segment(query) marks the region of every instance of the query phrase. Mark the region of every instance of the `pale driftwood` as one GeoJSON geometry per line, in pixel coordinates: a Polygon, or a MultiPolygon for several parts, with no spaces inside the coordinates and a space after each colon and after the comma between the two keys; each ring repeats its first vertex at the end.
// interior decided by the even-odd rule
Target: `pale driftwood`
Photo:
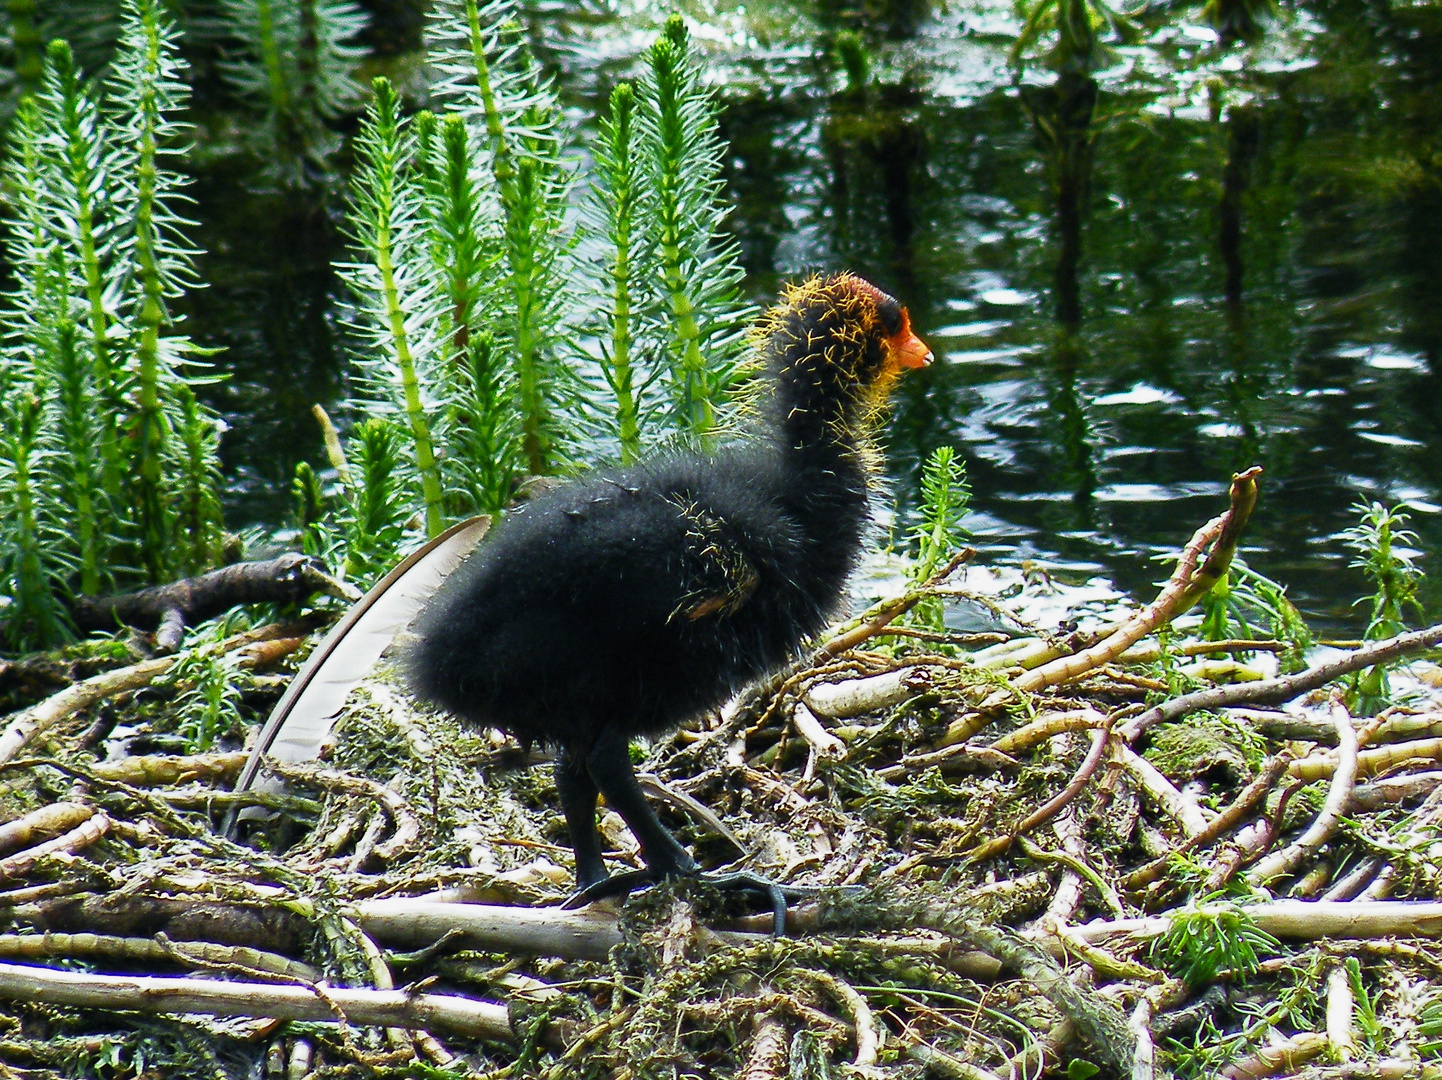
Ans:
{"type": "Polygon", "coordinates": [[[929,688],[932,676],[928,669],[917,667],[903,667],[874,676],[831,683],[817,683],[808,688],[803,695],[803,701],[818,715],[833,718],[847,718],[897,705],[929,688]]]}
{"type": "Polygon", "coordinates": [[[1123,743],[1117,742],[1112,747],[1113,755],[1138,783],[1142,790],[1160,805],[1181,827],[1186,838],[1191,839],[1205,832],[1209,823],[1208,818],[1197,803],[1185,795],[1157,768],[1123,743]]]}
{"type": "Polygon", "coordinates": [[[1247,872],[1247,881],[1254,886],[1262,886],[1275,878],[1290,872],[1326,842],[1350,802],[1357,772],[1358,750],[1357,737],[1351,717],[1342,703],[1334,699],[1330,709],[1338,736],[1338,762],[1322,809],[1303,835],[1287,847],[1262,859],[1247,872]]]}
{"type": "MultiPolygon", "coordinates": [[[[1181,656],[1194,656],[1221,653],[1257,651],[1280,653],[1292,648],[1289,642],[1267,639],[1226,639],[1215,641],[1200,641],[1172,643],[1168,649],[1171,654],[1181,656]]],[[[1129,664],[1153,663],[1160,659],[1163,651],[1160,642],[1152,641],[1137,644],[1127,650],[1117,658],[1118,662],[1129,664]]]]}
{"type": "Polygon", "coordinates": [[[949,1080],[1002,1080],[998,1074],[981,1068],[944,1051],[940,1050],[921,1040],[913,1033],[904,1031],[897,1037],[906,1056],[926,1067],[930,1074],[949,1080]]]}
{"type": "Polygon", "coordinates": [[[0,825],[0,852],[36,842],[39,839],[68,831],[91,817],[95,811],[93,807],[73,802],[61,802],[46,805],[19,818],[0,825]]]}
{"type": "MultiPolygon", "coordinates": [[[[1430,738],[1404,742],[1392,743],[1356,753],[1355,771],[1358,776],[1371,777],[1407,761],[1436,760],[1442,757],[1442,738],[1430,738]]],[[[1292,776],[1309,781],[1324,779],[1333,775],[1338,768],[1339,756],[1336,751],[1304,758],[1293,762],[1289,771],[1292,776]]]]}
{"type": "Polygon", "coordinates": [[[797,974],[815,983],[842,1006],[851,1019],[855,1034],[857,1052],[851,1068],[865,1071],[875,1065],[879,1047],[876,1027],[873,1014],[864,997],[845,981],[831,973],[813,969],[803,969],[797,974]]]}
{"type": "Polygon", "coordinates": [[[39,862],[46,857],[71,855],[79,849],[91,845],[100,839],[111,829],[112,821],[104,812],[95,812],[81,823],[62,835],[33,847],[16,852],[0,860],[0,881],[26,874],[39,862]]]}
{"type": "Polygon", "coordinates": [[[93,764],[90,768],[95,777],[140,787],[163,786],[206,780],[219,781],[234,779],[248,756],[242,751],[186,755],[136,755],[93,764]]]}
{"type": "Polygon", "coordinates": [[[708,807],[687,793],[664,782],[653,773],[638,773],[636,777],[638,784],[647,792],[670,803],[701,822],[732,845],[738,855],[745,855],[748,850],[737,835],[708,807]]]}
{"type": "Polygon", "coordinates": [[[32,965],[0,964],[0,998],[31,1003],[151,1013],[194,1013],[229,1016],[254,1016],[288,1020],[333,1021],[342,1018],[357,1025],[411,1028],[440,1028],[482,1039],[509,1041],[513,1036],[506,1006],[458,996],[327,987],[320,991],[303,986],[190,979],[85,974],[32,965]]]}
{"type": "Polygon", "coordinates": [[[614,914],[592,908],[571,912],[555,908],[530,908],[449,902],[423,898],[386,898],[356,904],[356,921],[368,934],[391,945],[422,947],[436,942],[452,930],[461,933],[471,944],[510,953],[553,956],[569,959],[605,960],[611,948],[623,941],[614,914]]]}
{"type": "Polygon", "coordinates": [[[309,965],[265,950],[203,941],[174,941],[153,937],[126,937],[89,933],[74,934],[48,932],[0,935],[0,957],[35,959],[56,957],[117,959],[129,962],[170,963],[209,968],[222,968],[277,975],[292,981],[315,981],[321,978],[319,970],[309,965]]]}
{"type": "MultiPolygon", "coordinates": [[[[1253,781],[1201,832],[1190,838],[1175,850],[1178,855],[1210,843],[1240,824],[1255,805],[1262,801],[1286,769],[1291,759],[1284,750],[1271,760],[1253,781]]],[[[1131,889],[1144,887],[1162,876],[1171,859],[1171,855],[1163,855],[1128,876],[1123,882],[1124,887],[1131,889]]]]}
{"type": "Polygon", "coordinates": [[[1442,643],[1442,623],[1430,627],[1400,635],[1356,650],[1336,660],[1317,665],[1297,674],[1264,681],[1215,687],[1172,699],[1127,720],[1118,727],[1118,735],[1130,742],[1154,724],[1176,720],[1193,712],[1246,704],[1257,705],[1278,705],[1325,685],[1345,675],[1420,652],[1442,643]]]}
{"type": "Polygon", "coordinates": [[[1345,1062],[1351,1059],[1356,1049],[1353,1026],[1355,1002],[1347,970],[1343,964],[1337,962],[1328,974],[1326,1000],[1326,1031],[1332,1055],[1340,1061],[1345,1062]]]}
{"type": "Polygon", "coordinates": [[[924,583],[900,596],[883,600],[864,613],[853,626],[839,631],[822,643],[817,654],[819,660],[836,657],[884,631],[888,625],[937,589],[961,566],[976,556],[976,549],[964,548],[956,554],[924,583]]]}
{"type": "Polygon", "coordinates": [[[953,771],[971,771],[980,772],[1015,766],[1019,763],[1013,758],[991,747],[977,746],[966,743],[958,743],[932,752],[905,756],[899,762],[876,770],[874,775],[881,779],[892,782],[932,767],[940,767],[945,771],[949,765],[953,771]]]}
{"type": "Polygon", "coordinates": [[[792,720],[797,733],[812,747],[818,757],[826,761],[833,762],[841,760],[847,754],[847,746],[843,741],[823,728],[816,716],[804,701],[798,701],[793,712],[792,720]]]}
{"type": "Polygon", "coordinates": [[[787,1028],[778,1009],[760,1016],[755,1023],[747,1059],[737,1080],[782,1080],[789,1072],[789,1042],[787,1028]]]}
{"type": "Polygon", "coordinates": [[[1152,1003],[1143,995],[1129,1017],[1128,1026],[1136,1041],[1131,1076],[1131,1080],[1153,1080],[1156,1075],[1156,1061],[1155,1048],[1150,1026],[1152,1014],[1152,1003]]]}
{"type": "Polygon", "coordinates": [[[266,757],[265,770],[291,783],[301,783],[340,793],[362,797],[379,803],[394,823],[394,832],[388,840],[374,845],[374,856],[386,862],[414,849],[420,838],[420,823],[402,795],[391,787],[366,777],[305,762],[291,763],[266,757]]]}
{"type": "Polygon", "coordinates": [[[1015,754],[1039,744],[1059,734],[1102,727],[1108,722],[1106,716],[1091,707],[1072,711],[1047,713],[1021,727],[998,738],[989,745],[991,749],[1009,755],[1015,754]]]}
{"type": "Polygon", "coordinates": [[[1353,790],[1351,809],[1371,811],[1412,798],[1426,796],[1442,785],[1442,770],[1433,770],[1425,772],[1409,773],[1380,779],[1369,783],[1356,785],[1353,790]]]}
{"type": "Polygon", "coordinates": [[[1304,1065],[1322,1055],[1328,1049],[1328,1040],[1325,1034],[1318,1032],[1298,1032],[1279,1042],[1260,1048],[1251,1055],[1234,1062],[1220,1073],[1222,1080],[1258,1080],[1265,1077],[1294,1074],[1304,1065]]]}
{"type": "MultiPolygon", "coordinates": [[[[1267,903],[1240,906],[1239,910],[1259,928],[1279,938],[1310,941],[1330,939],[1370,939],[1394,936],[1442,938],[1442,901],[1351,901],[1347,902],[1280,900],[1267,903]]],[[[1069,928],[1069,932],[1086,941],[1097,943],[1120,935],[1143,939],[1160,937],[1171,928],[1172,918],[1164,915],[1095,921],[1069,928]]],[[[1199,905],[1203,912],[1213,905],[1199,905]]]]}

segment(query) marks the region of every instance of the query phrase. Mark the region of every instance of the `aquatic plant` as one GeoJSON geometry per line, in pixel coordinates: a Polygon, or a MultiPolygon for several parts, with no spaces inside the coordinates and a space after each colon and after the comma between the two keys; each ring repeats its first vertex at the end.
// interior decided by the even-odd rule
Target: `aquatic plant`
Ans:
{"type": "Polygon", "coordinates": [[[401,448],[404,437],[398,423],[384,418],[369,418],[356,425],[349,440],[349,474],[353,480],[346,490],[341,520],[345,541],[345,577],[369,583],[388,569],[402,538],[405,521],[411,509],[404,487],[401,448]]]}
{"type": "Polygon", "coordinates": [[[1231,903],[1210,902],[1191,906],[1172,915],[1170,927],[1154,948],[1155,955],[1191,987],[1210,983],[1224,969],[1243,976],[1256,970],[1261,958],[1280,951],[1280,943],[1270,934],[1258,928],[1241,909],[1231,903]]]}
{"type": "Polygon", "coordinates": [[[1206,0],[1202,7],[1202,16],[1216,29],[1223,43],[1235,41],[1253,42],[1262,35],[1267,25],[1280,16],[1280,6],[1276,0],[1206,0]]]}
{"type": "Polygon", "coordinates": [[[1052,37],[1051,46],[1045,57],[1048,66],[1062,73],[1087,74],[1100,66],[1105,56],[1101,44],[1104,39],[1127,40],[1135,34],[1129,17],[1114,10],[1103,0],[1018,0],[1017,10],[1024,24],[1012,48],[1010,61],[1020,74],[1027,52],[1048,36],[1052,37]]]}
{"type": "Polygon", "coordinates": [[[331,124],[358,109],[364,89],[351,75],[365,51],[352,43],[367,27],[367,16],[352,0],[221,0],[217,21],[229,44],[219,70],[238,96],[261,114],[261,121],[245,126],[246,143],[268,177],[282,186],[295,186],[329,170],[329,159],[342,143],[331,124]]]}
{"type": "Polygon", "coordinates": [[[6,248],[16,284],[0,306],[4,337],[0,381],[11,410],[0,493],[10,543],[2,589],[13,601],[0,615],[9,641],[35,647],[65,636],[65,621],[54,614],[72,592],[93,593],[113,585],[157,582],[214,564],[220,541],[217,419],[192,393],[207,377],[198,365],[202,352],[176,330],[171,304],[196,283],[180,205],[185,184],[174,164],[189,131],[177,118],[187,102],[176,31],[157,0],[125,0],[120,9],[120,42],[103,86],[85,83],[65,42],[51,43],[38,92],[17,109],[6,176],[12,196],[4,219],[6,248]],[[46,543],[32,541],[48,529],[46,543]]]}
{"type": "MultiPolygon", "coordinates": [[[[1358,555],[1349,565],[1362,571],[1375,587],[1373,596],[1358,599],[1356,605],[1371,605],[1369,620],[1363,635],[1364,640],[1383,640],[1406,630],[1406,614],[1409,610],[1421,619],[1423,614],[1418,591],[1424,573],[1414,564],[1419,553],[1410,546],[1417,543],[1416,534],[1404,526],[1411,519],[1403,504],[1390,508],[1374,501],[1354,504],[1351,510],[1360,515],[1360,522],[1342,533],[1343,539],[1358,555]]],[[[1388,665],[1379,665],[1353,677],[1351,689],[1352,704],[1358,709],[1369,710],[1366,715],[1390,701],[1390,687],[1387,673],[1388,665]]]]}
{"type": "MultiPolygon", "coordinates": [[[[908,572],[914,584],[919,585],[930,579],[970,536],[961,523],[967,512],[971,494],[964,463],[950,446],[939,446],[929,455],[922,468],[921,497],[917,523],[909,538],[916,546],[908,572]]],[[[929,596],[922,599],[911,612],[911,623],[932,630],[943,630],[944,602],[940,597],[929,596]]]]}
{"type": "Polygon", "coordinates": [[[433,16],[429,60],[440,76],[431,109],[406,118],[391,84],[379,79],[362,127],[349,223],[357,257],[339,268],[356,301],[348,319],[356,333],[354,414],[398,418],[412,449],[398,464],[398,484],[420,495],[428,535],[438,534],[447,519],[473,512],[500,512],[510,502],[518,473],[552,474],[598,433],[628,461],[672,431],[694,439],[709,438],[737,380],[748,310],[738,298],[741,276],[735,246],[721,235],[720,146],[711,96],[701,87],[684,25],[674,18],[648,54],[648,74],[637,86],[621,85],[610,95],[588,176],[568,148],[576,138],[523,38],[509,3],[449,0],[433,16]],[[577,182],[587,187],[579,214],[569,210],[577,182]]]}
{"type": "Polygon", "coordinates": [[[437,291],[431,278],[419,187],[413,182],[414,140],[408,124],[399,114],[399,100],[387,79],[378,77],[373,83],[375,95],[364,119],[357,145],[358,164],[348,225],[361,258],[339,268],[360,303],[352,325],[365,336],[365,349],[352,358],[365,381],[361,408],[368,414],[396,412],[403,420],[413,443],[414,465],[425,507],[425,534],[436,536],[444,529],[443,494],[431,435],[432,420],[422,399],[420,366],[433,359],[436,347],[437,291]]]}
{"type": "Polygon", "coordinates": [[[925,582],[971,536],[961,523],[967,512],[971,493],[964,462],[956,456],[953,447],[941,446],[932,451],[923,466],[921,480],[921,503],[918,523],[910,536],[916,545],[916,553],[910,572],[914,582],[925,582]]]}
{"type": "Polygon", "coordinates": [[[673,15],[648,54],[648,69],[640,84],[638,123],[643,149],[644,173],[652,201],[640,218],[647,223],[647,242],[656,253],[670,325],[666,346],[672,402],[671,421],[678,430],[703,440],[715,434],[718,411],[735,380],[743,344],[740,335],[746,312],[740,302],[741,273],[735,242],[723,239],[724,208],[719,199],[722,145],[717,135],[714,105],[700,83],[683,19],[673,15]]]}
{"type": "Polygon", "coordinates": [[[49,456],[41,440],[42,400],[33,394],[24,394],[8,400],[0,413],[0,492],[4,495],[0,503],[0,593],[7,601],[0,609],[5,644],[22,650],[42,647],[67,635],[70,621],[63,603],[70,567],[62,540],[63,530],[55,515],[56,503],[46,490],[44,470],[49,456]]]}
{"type": "Polygon", "coordinates": [[[499,213],[500,260],[503,293],[499,306],[514,382],[512,393],[524,466],[535,474],[551,473],[559,462],[568,433],[558,414],[571,394],[562,357],[566,340],[567,276],[570,252],[564,228],[574,168],[567,155],[569,132],[563,125],[555,92],[526,46],[512,4],[498,0],[449,0],[436,5],[430,21],[429,63],[443,76],[432,95],[465,122],[474,156],[489,161],[499,213]]]}
{"type": "Polygon", "coordinates": [[[600,136],[595,150],[598,178],[586,207],[593,216],[589,226],[607,240],[600,276],[604,287],[605,304],[598,314],[604,331],[599,344],[602,373],[614,399],[614,428],[623,462],[635,461],[641,454],[641,434],[633,350],[636,328],[642,315],[639,292],[645,286],[636,273],[641,236],[636,210],[643,193],[635,132],[635,90],[631,84],[623,83],[614,88],[599,126],[600,136]]]}

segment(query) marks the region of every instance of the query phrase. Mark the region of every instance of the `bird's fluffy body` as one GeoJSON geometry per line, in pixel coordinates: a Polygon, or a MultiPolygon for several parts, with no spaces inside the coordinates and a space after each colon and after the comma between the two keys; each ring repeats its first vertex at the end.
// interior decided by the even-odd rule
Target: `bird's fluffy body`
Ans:
{"type": "Polygon", "coordinates": [[[781,448],[765,445],[730,448],[713,457],[672,456],[627,469],[602,472],[552,491],[514,513],[487,544],[448,580],[417,627],[423,643],[411,664],[412,682],[420,695],[473,722],[500,727],[525,742],[540,741],[584,751],[602,725],[637,734],[663,731],[723,701],[742,685],[788,661],[800,641],[821,629],[836,609],[866,521],[867,477],[858,454],[843,456],[828,468],[787,469],[781,448]]]}

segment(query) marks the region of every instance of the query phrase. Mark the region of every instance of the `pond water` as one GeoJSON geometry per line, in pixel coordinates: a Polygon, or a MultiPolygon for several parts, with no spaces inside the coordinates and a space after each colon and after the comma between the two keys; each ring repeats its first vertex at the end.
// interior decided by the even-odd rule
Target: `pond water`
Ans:
{"type": "MultiPolygon", "coordinates": [[[[1266,473],[1243,553],[1325,628],[1359,632],[1366,614],[1350,605],[1366,588],[1340,536],[1358,500],[1409,501],[1429,572],[1429,612],[1442,593],[1442,370],[1442,10],[1438,5],[1317,0],[1295,6],[1258,47],[1226,50],[1180,6],[1133,45],[1109,52],[1094,79],[1057,76],[1034,62],[1018,77],[1007,58],[1018,29],[1008,5],[910,5],[870,38],[871,81],[848,89],[827,48],[847,19],[795,4],[712,5],[692,10],[724,95],[734,226],[756,298],[771,297],[782,280],[811,269],[852,267],[903,297],[938,363],[903,381],[888,449],[900,503],[912,501],[920,459],[941,443],[956,447],[974,487],[971,528],[987,562],[1044,561],[1062,580],[1104,576],[1141,597],[1166,573],[1151,557],[1175,552],[1197,526],[1223,509],[1230,473],[1258,463],[1266,473]]],[[[324,460],[309,407],[342,394],[328,262],[341,248],[333,211],[318,197],[247,195],[240,178],[216,168],[196,185],[207,289],[192,302],[190,331],[202,342],[227,346],[224,365],[236,374],[212,395],[233,426],[226,438],[233,523],[279,524],[289,509],[288,482],[296,459],[324,460]]],[[[565,46],[562,86],[580,108],[627,70],[662,14],[645,10],[577,19],[563,6],[542,22],[548,43],[565,46]]]]}

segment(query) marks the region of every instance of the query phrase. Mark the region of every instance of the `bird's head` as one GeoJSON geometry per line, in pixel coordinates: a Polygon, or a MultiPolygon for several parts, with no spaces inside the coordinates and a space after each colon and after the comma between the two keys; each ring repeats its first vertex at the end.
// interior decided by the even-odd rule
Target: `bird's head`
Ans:
{"type": "Polygon", "coordinates": [[[907,310],[895,298],[850,272],[816,277],[786,288],[780,304],[767,313],[757,328],[758,342],[776,380],[776,396],[786,418],[803,413],[859,434],[885,402],[902,369],[922,367],[932,360],[932,352],[913,332],[907,310]]]}

